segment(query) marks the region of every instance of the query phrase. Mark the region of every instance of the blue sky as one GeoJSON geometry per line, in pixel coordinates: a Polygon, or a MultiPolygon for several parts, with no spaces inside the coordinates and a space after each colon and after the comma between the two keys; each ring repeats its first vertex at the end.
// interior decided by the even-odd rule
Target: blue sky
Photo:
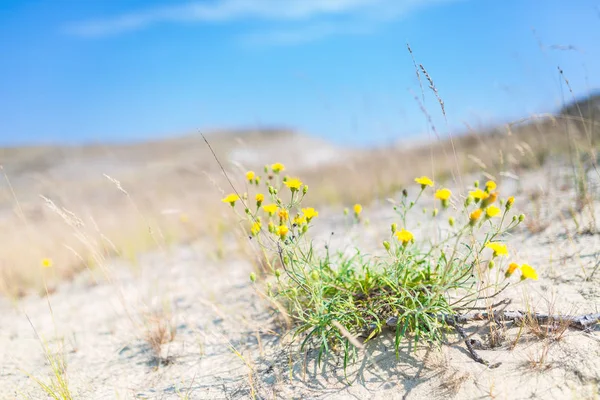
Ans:
{"type": "Polygon", "coordinates": [[[426,135],[427,125],[414,96],[422,97],[406,42],[410,43],[418,63],[425,65],[446,105],[447,124],[441,116],[435,99],[425,85],[425,104],[441,134],[464,129],[465,123],[475,127],[557,109],[561,102],[561,84],[556,68],[561,65],[577,96],[600,87],[600,11],[600,1],[526,0],[209,0],[194,1],[124,0],[73,0],[33,1],[1,0],[0,5],[0,144],[70,143],[138,140],[188,133],[199,129],[277,126],[284,125],[340,143],[371,144],[426,135]]]}

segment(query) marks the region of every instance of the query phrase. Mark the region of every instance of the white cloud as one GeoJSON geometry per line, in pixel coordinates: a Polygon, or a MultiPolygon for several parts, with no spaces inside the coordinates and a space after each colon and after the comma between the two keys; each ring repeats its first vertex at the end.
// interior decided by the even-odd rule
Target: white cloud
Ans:
{"type": "MultiPolygon", "coordinates": [[[[147,28],[157,24],[185,22],[211,23],[224,22],[246,19],[258,19],[274,22],[290,21],[307,22],[313,25],[274,32],[276,36],[267,41],[286,43],[306,41],[302,34],[315,39],[331,34],[348,32],[348,28],[339,26],[331,21],[319,24],[314,24],[315,19],[342,17],[354,19],[357,23],[364,20],[377,21],[394,19],[417,8],[436,3],[448,2],[454,0],[214,0],[210,1],[194,2],[135,11],[106,18],[75,22],[65,27],[68,33],[80,36],[107,36],[147,28]]],[[[249,34],[247,40],[259,40],[261,35],[266,36],[272,32],[249,34]]]]}

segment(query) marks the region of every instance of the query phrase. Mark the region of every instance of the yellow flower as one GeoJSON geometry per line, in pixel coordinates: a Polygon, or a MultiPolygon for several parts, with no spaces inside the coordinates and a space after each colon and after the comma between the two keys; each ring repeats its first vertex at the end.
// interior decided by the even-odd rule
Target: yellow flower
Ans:
{"type": "Polygon", "coordinates": [[[183,213],[181,213],[179,217],[180,221],[180,222],[185,223],[187,223],[189,220],[189,218],[187,214],[183,213]]]}
{"type": "Polygon", "coordinates": [[[516,199],[512,196],[507,199],[506,204],[505,206],[507,210],[511,208],[515,200],[516,199]]]}
{"type": "Polygon", "coordinates": [[[402,242],[402,244],[406,246],[409,242],[413,241],[414,237],[412,233],[411,232],[404,229],[401,230],[396,232],[395,235],[400,242],[402,242]]]}
{"type": "Polygon", "coordinates": [[[481,208],[485,208],[489,205],[494,203],[496,201],[498,194],[497,192],[493,192],[495,193],[490,193],[488,197],[484,199],[483,200],[481,204],[481,208]]]}
{"type": "Polygon", "coordinates": [[[307,220],[306,216],[302,215],[296,215],[296,216],[293,221],[295,225],[299,226],[304,225],[307,221],[307,220]]]}
{"type": "Polygon", "coordinates": [[[499,214],[501,210],[497,207],[492,205],[488,207],[487,207],[485,211],[486,211],[486,216],[487,218],[491,218],[499,214]]]}
{"type": "Polygon", "coordinates": [[[52,266],[53,264],[51,259],[47,258],[43,258],[41,261],[41,263],[42,267],[47,268],[53,267],[52,266]]]}
{"type": "Polygon", "coordinates": [[[246,179],[251,182],[255,177],[255,172],[253,171],[248,171],[246,174],[246,179]]]}
{"type": "Polygon", "coordinates": [[[528,279],[538,280],[538,275],[535,269],[529,265],[527,264],[522,264],[520,268],[521,270],[521,280],[528,279]]]}
{"type": "Polygon", "coordinates": [[[508,252],[507,247],[505,244],[496,242],[490,242],[485,245],[486,248],[489,248],[493,250],[493,255],[494,257],[504,255],[508,255],[508,252]]]}
{"type": "Polygon", "coordinates": [[[298,191],[302,185],[302,183],[299,179],[295,178],[290,178],[285,181],[285,185],[293,192],[298,191]]]}
{"type": "Polygon", "coordinates": [[[240,197],[236,194],[232,194],[234,193],[227,195],[226,197],[222,199],[222,202],[227,203],[228,203],[232,206],[234,206],[236,201],[240,199],[240,197]]]}
{"type": "Polygon", "coordinates": [[[452,192],[448,189],[447,188],[443,188],[436,191],[434,197],[443,201],[447,201],[451,196],[452,192]]]}
{"type": "Polygon", "coordinates": [[[272,171],[277,174],[278,173],[285,170],[285,166],[281,163],[275,163],[271,165],[271,167],[272,171]]]}
{"type": "Polygon", "coordinates": [[[304,216],[305,217],[309,223],[313,217],[318,217],[319,213],[313,208],[312,207],[308,207],[306,208],[302,208],[302,210],[301,210],[304,216]]]}
{"type": "Polygon", "coordinates": [[[278,206],[275,204],[270,204],[262,207],[264,211],[270,215],[271,216],[273,216],[278,209],[278,206]]]}
{"type": "Polygon", "coordinates": [[[479,188],[474,191],[469,192],[469,195],[477,201],[482,200],[484,200],[489,197],[489,193],[485,192],[479,188]]]}
{"type": "Polygon", "coordinates": [[[353,206],[353,210],[356,216],[360,215],[362,211],[362,205],[358,204],[356,204],[353,206]]]}
{"type": "Polygon", "coordinates": [[[260,193],[257,193],[255,197],[257,204],[257,206],[261,207],[260,206],[264,200],[264,195],[260,193]]]}
{"type": "Polygon", "coordinates": [[[261,228],[261,223],[257,221],[252,225],[251,230],[252,235],[255,236],[260,232],[261,228]]]}
{"type": "Polygon", "coordinates": [[[281,221],[288,220],[289,218],[289,214],[288,210],[284,208],[280,208],[278,212],[278,214],[280,218],[281,221]]]}
{"type": "Polygon", "coordinates": [[[491,180],[488,180],[485,185],[487,193],[488,192],[490,192],[496,189],[497,186],[495,182],[491,180]]]}
{"type": "Polygon", "coordinates": [[[420,176],[422,177],[415,178],[415,182],[419,184],[420,184],[422,189],[425,189],[426,186],[430,186],[430,187],[434,185],[434,183],[429,177],[425,176],[420,176]]]}
{"type": "Polygon", "coordinates": [[[510,263],[508,268],[505,274],[506,277],[510,277],[515,271],[515,270],[519,268],[518,264],[514,263],[510,263]]]}
{"type": "Polygon", "coordinates": [[[287,234],[289,230],[287,226],[285,225],[280,225],[277,229],[277,234],[283,239],[287,234]]]}
{"type": "Polygon", "coordinates": [[[478,221],[481,216],[482,212],[482,210],[480,209],[475,209],[470,215],[470,224],[473,225],[478,221]]]}

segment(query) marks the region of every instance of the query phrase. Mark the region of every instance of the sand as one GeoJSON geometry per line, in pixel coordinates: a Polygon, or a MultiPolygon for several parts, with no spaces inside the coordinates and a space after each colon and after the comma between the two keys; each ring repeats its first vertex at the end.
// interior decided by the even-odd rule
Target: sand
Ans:
{"type": "MultiPolygon", "coordinates": [[[[600,328],[587,332],[568,329],[558,338],[539,338],[527,329],[509,328],[498,347],[488,348],[488,329],[469,324],[468,331],[485,346],[478,353],[488,361],[502,364],[493,370],[474,361],[454,334],[440,348],[424,346],[414,351],[403,344],[398,358],[393,349],[393,337],[387,332],[368,344],[365,356],[344,375],[339,357],[326,358],[322,370],[316,367],[314,350],[302,354],[290,341],[269,304],[248,279],[253,264],[238,251],[240,239],[235,232],[225,236],[224,258],[216,258],[205,240],[146,253],[133,266],[115,258],[104,270],[85,271],[68,282],[61,283],[48,298],[32,295],[14,302],[4,299],[0,302],[0,398],[46,398],[32,377],[48,382],[50,371],[40,336],[51,351],[65,355],[67,380],[75,398],[90,399],[236,399],[240,398],[355,399],[531,399],[597,399],[600,385],[600,328]],[[150,314],[162,312],[175,331],[174,340],[164,344],[158,358],[145,339],[150,314]]],[[[540,170],[521,174],[518,179],[502,178],[502,190],[518,192],[515,210],[541,222],[539,228],[522,226],[506,240],[516,257],[537,267],[541,279],[518,284],[501,294],[500,299],[512,299],[509,309],[574,314],[600,312],[600,235],[579,232],[568,210],[574,203],[574,191],[565,188],[566,170],[558,163],[540,170]],[[540,194],[536,201],[530,200],[533,192],[540,194]]],[[[366,208],[363,215],[371,221],[367,228],[345,230],[340,209],[323,210],[315,225],[318,241],[335,232],[332,246],[359,245],[376,253],[394,218],[388,203],[382,202],[366,208]]],[[[600,203],[595,202],[596,218],[600,220],[600,203]]],[[[589,220],[585,212],[578,217],[584,222],[589,220]]],[[[598,177],[591,176],[592,182],[598,183],[598,177]]]]}

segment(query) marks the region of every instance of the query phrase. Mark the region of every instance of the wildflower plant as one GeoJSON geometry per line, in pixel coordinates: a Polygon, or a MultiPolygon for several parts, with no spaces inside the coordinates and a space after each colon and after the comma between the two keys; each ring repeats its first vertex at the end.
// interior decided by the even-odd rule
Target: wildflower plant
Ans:
{"type": "MultiPolygon", "coordinates": [[[[324,354],[333,351],[342,351],[345,365],[357,355],[356,336],[369,341],[387,327],[393,327],[395,334],[395,348],[397,355],[402,341],[440,343],[446,333],[452,329],[451,318],[470,310],[481,300],[490,299],[506,287],[526,279],[537,279],[536,269],[526,264],[519,265],[511,257],[511,251],[501,238],[525,219],[524,215],[507,218],[515,199],[510,197],[499,206],[497,186],[493,181],[486,182],[484,191],[477,184],[465,199],[460,199],[447,188],[436,188],[433,180],[424,176],[415,179],[415,196],[411,200],[408,190],[403,190],[394,206],[397,217],[388,230],[389,238],[383,241],[384,256],[368,256],[359,251],[349,256],[341,249],[337,252],[327,246],[323,249],[315,245],[311,233],[320,213],[304,203],[309,189],[300,179],[284,176],[285,167],[279,162],[265,168],[264,190],[257,184],[258,194],[230,195],[223,199],[224,203],[230,204],[247,226],[249,234],[257,242],[267,259],[268,270],[264,277],[251,273],[250,280],[259,287],[266,287],[266,294],[293,322],[293,337],[301,342],[301,348],[312,346],[318,348],[318,363],[324,354]],[[435,219],[435,224],[445,224],[438,239],[428,241],[415,230],[423,221],[412,221],[410,212],[424,196],[441,203],[442,211],[453,214],[443,219],[435,219]],[[244,209],[236,205],[236,200],[254,198],[256,202],[242,202],[244,209]],[[513,278],[518,270],[521,280],[513,278]]],[[[357,220],[364,209],[358,204],[351,208],[357,220]]],[[[256,181],[254,174],[245,176],[248,181],[256,181]]],[[[419,218],[430,218],[428,213],[419,218]]]]}

